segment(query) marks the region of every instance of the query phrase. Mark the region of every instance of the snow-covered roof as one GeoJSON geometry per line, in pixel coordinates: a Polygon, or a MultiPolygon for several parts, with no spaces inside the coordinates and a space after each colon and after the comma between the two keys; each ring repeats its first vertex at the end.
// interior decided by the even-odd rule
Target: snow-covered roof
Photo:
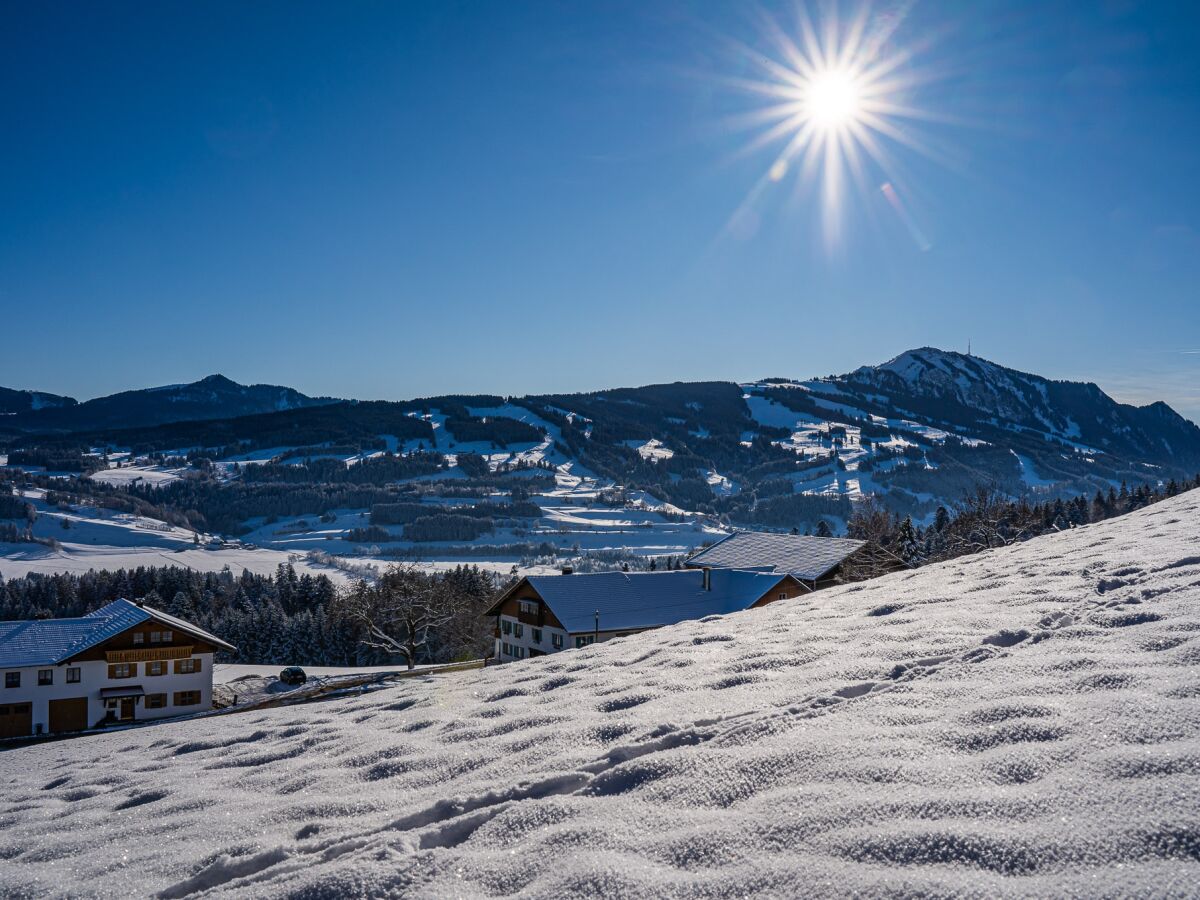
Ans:
{"type": "Polygon", "coordinates": [[[695,569],[664,572],[638,573],[613,572],[590,574],[529,576],[526,580],[570,633],[592,632],[596,625],[596,611],[600,613],[599,628],[603,631],[651,628],[712,615],[722,615],[746,609],[774,588],[787,575],[751,571],[721,570],[712,572],[709,590],[704,587],[704,573],[695,569]]]}
{"type": "Polygon", "coordinates": [[[754,569],[790,574],[802,580],[816,580],[864,546],[866,542],[858,540],[746,531],[736,532],[690,558],[686,565],[696,567],[754,569]]]}
{"type": "Polygon", "coordinates": [[[0,622],[0,668],[16,668],[60,663],[137,625],[152,619],[218,647],[231,650],[236,648],[219,638],[180,619],[150,607],[141,606],[125,599],[119,599],[82,617],[73,618],[0,622]]]}

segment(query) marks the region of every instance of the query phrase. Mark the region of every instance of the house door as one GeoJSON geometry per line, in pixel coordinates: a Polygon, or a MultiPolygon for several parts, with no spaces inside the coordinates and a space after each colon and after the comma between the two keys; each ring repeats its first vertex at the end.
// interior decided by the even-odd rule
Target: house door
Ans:
{"type": "Polygon", "coordinates": [[[127,698],[121,698],[120,702],[119,721],[130,721],[134,719],[134,706],[135,708],[134,698],[131,697],[127,698]]]}
{"type": "Polygon", "coordinates": [[[32,734],[32,703],[16,703],[0,705],[0,738],[27,736],[32,734]]]}

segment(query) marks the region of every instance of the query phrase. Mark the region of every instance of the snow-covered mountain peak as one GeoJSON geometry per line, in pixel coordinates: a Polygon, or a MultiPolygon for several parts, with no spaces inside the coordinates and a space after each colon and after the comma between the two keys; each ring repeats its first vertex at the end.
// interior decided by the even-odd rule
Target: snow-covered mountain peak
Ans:
{"type": "MultiPolygon", "coordinates": [[[[885,378],[893,376],[915,390],[936,395],[953,394],[966,398],[982,389],[989,392],[1011,391],[1019,385],[1030,387],[1048,384],[1047,379],[1010,369],[976,356],[927,347],[907,351],[879,366],[862,366],[847,378],[885,378]]],[[[1035,393],[1044,397],[1044,390],[1034,387],[1035,393]]]]}

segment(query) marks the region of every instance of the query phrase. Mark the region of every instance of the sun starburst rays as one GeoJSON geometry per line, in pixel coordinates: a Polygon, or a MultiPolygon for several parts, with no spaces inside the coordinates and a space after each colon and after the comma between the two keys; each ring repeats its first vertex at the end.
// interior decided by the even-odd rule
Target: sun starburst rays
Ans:
{"type": "Polygon", "coordinates": [[[913,126],[920,120],[937,120],[910,100],[914,90],[931,76],[912,67],[913,50],[893,49],[890,39],[902,16],[873,19],[865,9],[844,22],[832,11],[818,29],[802,7],[798,12],[796,29],[790,33],[763,13],[761,32],[772,53],[739,44],[741,57],[758,73],[724,80],[735,89],[763,99],[761,106],[727,124],[749,134],[738,156],[778,146],[765,171],[734,214],[735,220],[765,196],[768,188],[792,175],[799,180],[798,189],[816,185],[819,192],[822,229],[827,250],[840,243],[848,188],[853,184],[865,194],[872,178],[887,184],[895,180],[893,150],[900,147],[931,156],[931,152],[913,126]]]}

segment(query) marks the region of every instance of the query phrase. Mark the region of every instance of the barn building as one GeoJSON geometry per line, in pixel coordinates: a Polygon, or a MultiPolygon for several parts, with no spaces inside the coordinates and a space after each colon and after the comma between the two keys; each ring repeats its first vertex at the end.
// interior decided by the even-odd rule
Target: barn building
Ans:
{"type": "Polygon", "coordinates": [[[738,569],[791,575],[811,590],[849,581],[857,581],[908,568],[902,560],[872,542],[849,539],[748,531],[734,533],[690,557],[685,563],[685,567],[708,570],[738,569]]]}
{"type": "Polygon", "coordinates": [[[212,663],[217,650],[235,651],[231,645],[189,623],[158,610],[123,599],[119,599],[81,618],[0,622],[0,738],[80,731],[105,725],[157,719],[210,709],[212,704],[212,663]]]}
{"type": "Polygon", "coordinates": [[[561,651],[712,615],[721,615],[752,608],[807,593],[809,589],[790,574],[716,569],[637,573],[620,572],[527,576],[505,591],[485,614],[496,618],[494,659],[508,661],[561,651]]]}

